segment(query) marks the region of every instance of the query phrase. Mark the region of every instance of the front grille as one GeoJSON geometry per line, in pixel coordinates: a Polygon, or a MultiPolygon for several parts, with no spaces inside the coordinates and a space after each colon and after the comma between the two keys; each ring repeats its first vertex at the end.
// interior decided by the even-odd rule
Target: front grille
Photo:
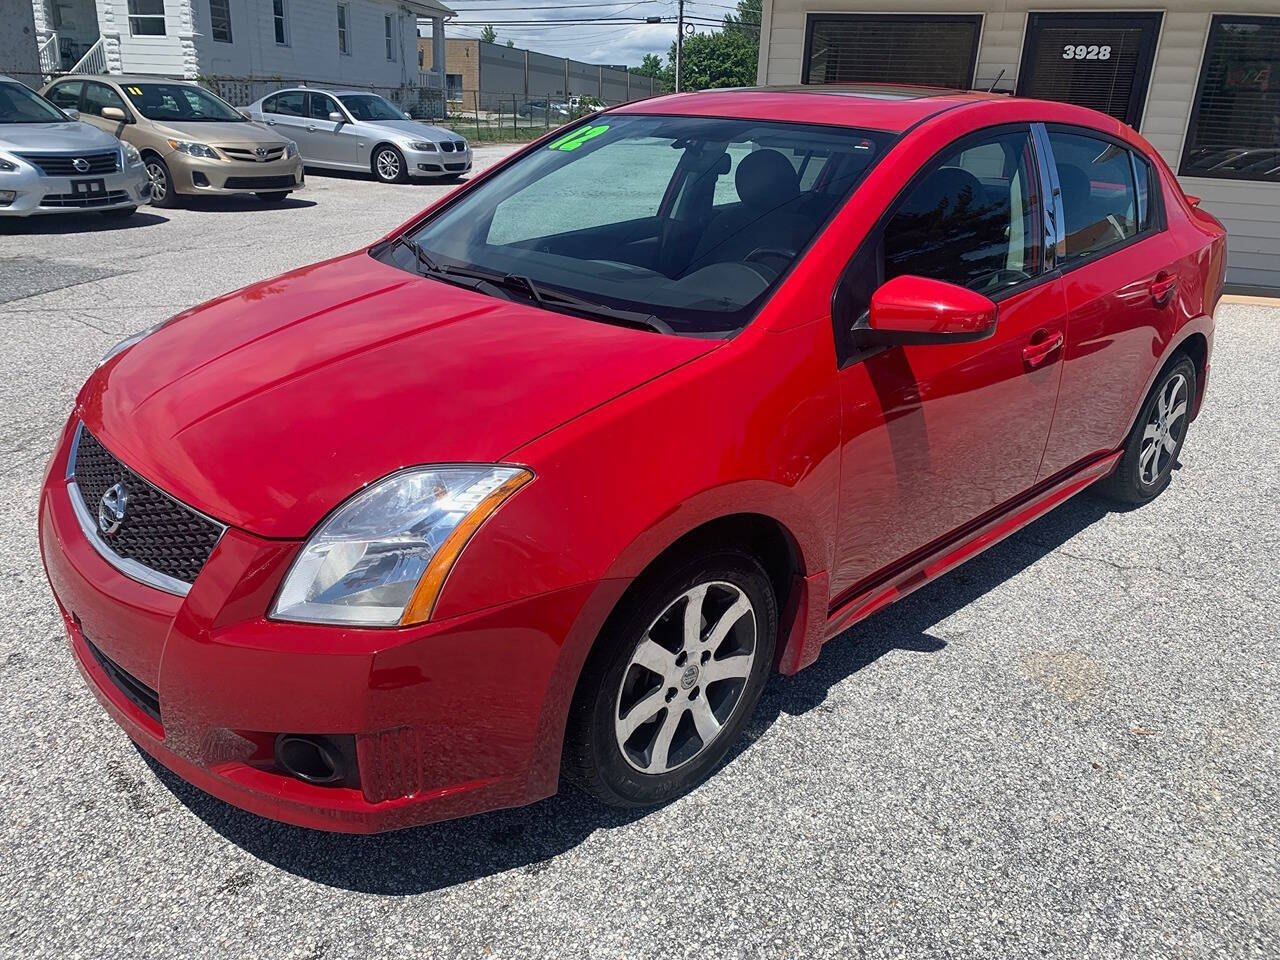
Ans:
{"type": "Polygon", "coordinates": [[[256,154],[256,148],[247,148],[220,146],[216,148],[231,159],[258,162],[268,162],[277,160],[283,155],[285,148],[284,146],[266,148],[266,152],[262,155],[256,154]]]}
{"type": "Polygon", "coordinates": [[[35,165],[47,176],[71,177],[116,172],[119,168],[119,154],[115,151],[94,153],[48,155],[42,154],[19,154],[23,159],[35,165]],[[83,159],[88,165],[87,169],[79,170],[75,167],[76,159],[83,159]]]}
{"type": "Polygon", "coordinates": [[[40,206],[45,207],[72,208],[90,208],[114,205],[129,200],[128,194],[124,191],[110,191],[94,196],[88,196],[73,194],[50,194],[43,197],[40,202],[40,206]]]}
{"type": "Polygon", "coordinates": [[[282,175],[278,176],[244,177],[228,177],[225,182],[225,188],[230,189],[261,190],[270,190],[289,189],[295,187],[295,181],[293,175],[282,175]]]}
{"type": "Polygon", "coordinates": [[[442,141],[439,145],[441,152],[453,152],[455,149],[455,143],[452,141],[442,141]]]}
{"type": "Polygon", "coordinates": [[[85,644],[97,663],[118,690],[132,703],[158,723],[162,723],[161,719],[158,692],[154,690],[133,676],[109,658],[86,637],[84,637],[85,644]]]}
{"type": "Polygon", "coordinates": [[[116,555],[176,580],[191,584],[204,566],[223,532],[224,527],[168,496],[119,461],[86,428],[80,427],[73,465],[73,475],[88,516],[97,520],[104,495],[116,484],[120,484],[124,492],[123,518],[114,532],[106,533],[98,529],[100,544],[116,555]]]}

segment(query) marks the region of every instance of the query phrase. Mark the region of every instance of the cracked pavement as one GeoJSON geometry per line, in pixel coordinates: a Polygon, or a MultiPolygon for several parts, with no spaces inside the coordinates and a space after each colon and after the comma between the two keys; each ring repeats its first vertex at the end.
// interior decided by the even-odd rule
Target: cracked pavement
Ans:
{"type": "MultiPolygon", "coordinates": [[[[829,644],[809,671],[771,682],[746,739],[717,776],[690,796],[645,815],[599,808],[571,790],[533,806],[371,839],[326,835],[274,824],[214,801],[146,760],[99,709],[74,670],[39,562],[35,525],[40,470],[79,385],[112,342],[191,305],[245,283],[348,250],[384,233],[447,188],[312,175],[299,199],[278,210],[244,200],[141,215],[135,227],[107,229],[89,217],[0,226],[0,445],[7,496],[0,498],[0,655],[4,660],[0,754],[0,956],[41,957],[768,957],[927,956],[1153,958],[1280,956],[1280,702],[1277,687],[1280,449],[1279,308],[1222,305],[1207,406],[1193,427],[1171,488],[1152,505],[1121,513],[1079,496],[1020,533],[829,644]]],[[[480,147],[479,163],[489,163],[503,148],[480,147]]]]}

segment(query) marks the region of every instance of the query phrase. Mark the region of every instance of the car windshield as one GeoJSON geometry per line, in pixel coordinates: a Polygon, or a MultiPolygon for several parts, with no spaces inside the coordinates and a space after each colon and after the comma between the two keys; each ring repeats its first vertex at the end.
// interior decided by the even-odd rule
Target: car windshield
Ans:
{"type": "Polygon", "coordinates": [[[65,122],[68,118],[57,108],[22,84],[10,82],[0,82],[0,123],[40,123],[65,122]]]}
{"type": "Polygon", "coordinates": [[[594,305],[660,321],[647,324],[679,334],[724,336],[744,327],[779,280],[892,141],[888,134],[847,128],[752,120],[642,115],[605,115],[534,149],[472,189],[405,239],[417,244],[393,243],[375,252],[391,264],[448,279],[448,271],[471,269],[509,282],[476,287],[499,295],[532,280],[528,298],[554,310],[557,305],[536,292],[562,293],[594,305]]]}
{"type": "Polygon", "coordinates": [[[123,87],[138,112],[148,119],[159,121],[202,122],[248,122],[246,118],[225,101],[199,86],[174,83],[125,83],[123,87]]]}
{"type": "Polygon", "coordinates": [[[411,119],[383,97],[371,94],[357,94],[338,97],[355,119],[362,121],[397,120],[404,120],[411,119]]]}

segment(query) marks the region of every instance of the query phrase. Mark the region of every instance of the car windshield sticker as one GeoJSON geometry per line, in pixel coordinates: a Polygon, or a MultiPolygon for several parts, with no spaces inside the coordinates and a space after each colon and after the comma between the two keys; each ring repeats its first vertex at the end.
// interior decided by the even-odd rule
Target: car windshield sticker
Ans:
{"type": "Polygon", "coordinates": [[[142,96],[142,91],[139,87],[131,86],[126,88],[129,93],[136,96],[142,96]]]}
{"type": "Polygon", "coordinates": [[[609,129],[609,125],[602,124],[581,128],[551,143],[548,149],[567,151],[575,150],[587,141],[604,133],[609,129]]]}

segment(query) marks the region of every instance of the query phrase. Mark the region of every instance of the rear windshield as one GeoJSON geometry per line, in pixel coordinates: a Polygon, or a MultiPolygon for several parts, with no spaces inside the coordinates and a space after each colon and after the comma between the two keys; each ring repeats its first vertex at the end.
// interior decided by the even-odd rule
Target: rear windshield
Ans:
{"type": "MultiPolygon", "coordinates": [[[[893,139],[888,134],[845,128],[750,120],[607,114],[531,151],[469,192],[410,236],[438,265],[477,268],[492,274],[526,276],[537,284],[617,309],[657,316],[677,334],[722,335],[740,329],[893,139]]],[[[378,254],[403,269],[414,270],[414,255],[405,245],[393,245],[378,254]]]]}
{"type": "Polygon", "coordinates": [[[244,116],[220,98],[199,86],[173,83],[132,83],[122,85],[134,106],[144,117],[157,121],[186,122],[247,122],[244,116]]]}
{"type": "Polygon", "coordinates": [[[7,81],[0,83],[0,123],[40,123],[63,122],[68,119],[63,113],[43,98],[23,85],[7,81]]]}

